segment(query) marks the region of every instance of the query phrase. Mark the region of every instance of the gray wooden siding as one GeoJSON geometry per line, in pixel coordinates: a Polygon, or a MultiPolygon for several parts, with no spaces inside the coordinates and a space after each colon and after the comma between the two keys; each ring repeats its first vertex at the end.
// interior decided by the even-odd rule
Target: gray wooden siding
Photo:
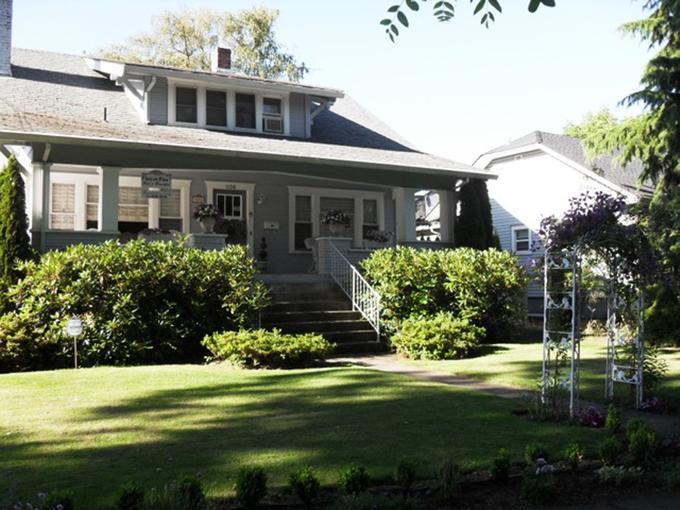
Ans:
{"type": "Polygon", "coordinates": [[[168,83],[166,78],[162,77],[158,77],[154,88],[150,91],[148,101],[148,108],[149,122],[152,124],[168,124],[168,83]]]}
{"type": "Polygon", "coordinates": [[[290,110],[290,135],[296,137],[306,137],[306,102],[306,95],[295,93],[291,93],[289,102],[290,110]]]}

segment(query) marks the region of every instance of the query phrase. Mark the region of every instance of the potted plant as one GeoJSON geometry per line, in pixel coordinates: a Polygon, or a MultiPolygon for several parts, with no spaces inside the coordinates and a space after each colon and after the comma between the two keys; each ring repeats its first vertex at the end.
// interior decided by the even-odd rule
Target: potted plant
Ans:
{"type": "Polygon", "coordinates": [[[350,217],[342,211],[337,209],[333,209],[326,212],[321,221],[324,224],[328,225],[330,230],[331,234],[336,235],[341,234],[350,223],[351,221],[350,217]]]}
{"type": "Polygon", "coordinates": [[[365,248],[369,249],[373,249],[385,247],[389,243],[393,236],[393,233],[388,231],[371,230],[366,233],[364,240],[365,242],[365,248]]]}
{"type": "Polygon", "coordinates": [[[213,233],[215,224],[220,214],[217,208],[212,204],[198,204],[193,211],[193,217],[200,223],[203,233],[213,233]]]}

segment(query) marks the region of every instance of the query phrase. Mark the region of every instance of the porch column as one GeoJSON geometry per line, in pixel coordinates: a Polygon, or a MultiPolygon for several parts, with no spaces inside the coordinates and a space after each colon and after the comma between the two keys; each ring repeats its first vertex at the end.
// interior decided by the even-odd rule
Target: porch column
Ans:
{"type": "Polygon", "coordinates": [[[457,194],[452,190],[437,190],[439,201],[440,241],[445,242],[454,242],[454,229],[457,204],[457,194]]]}
{"type": "Polygon", "coordinates": [[[393,197],[395,201],[396,237],[396,242],[409,242],[416,241],[416,218],[415,189],[411,188],[393,188],[393,197]]]}
{"type": "Polygon", "coordinates": [[[99,167],[98,172],[100,177],[99,194],[98,227],[100,232],[114,233],[118,233],[118,210],[119,188],[119,179],[120,167],[99,167]]]}
{"type": "Polygon", "coordinates": [[[32,245],[42,251],[45,249],[45,233],[49,228],[50,198],[50,174],[51,164],[39,162],[34,162],[32,166],[31,223],[31,237],[32,245]]]}

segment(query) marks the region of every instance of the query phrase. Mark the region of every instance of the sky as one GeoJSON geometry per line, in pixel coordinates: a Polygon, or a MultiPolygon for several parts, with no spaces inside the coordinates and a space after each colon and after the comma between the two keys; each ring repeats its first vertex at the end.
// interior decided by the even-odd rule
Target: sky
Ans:
{"type": "Polygon", "coordinates": [[[557,0],[556,8],[540,8],[536,14],[527,13],[528,0],[503,0],[503,12],[489,29],[482,27],[467,0],[456,1],[456,17],[446,24],[435,21],[428,6],[411,16],[411,26],[392,44],[378,23],[394,0],[181,0],[118,0],[111,2],[84,0],[14,0],[13,46],[75,54],[90,53],[147,30],[154,14],[186,7],[234,11],[260,5],[280,10],[276,33],[282,45],[310,68],[306,83],[341,88],[420,149],[468,164],[485,151],[536,130],[560,132],[567,123],[581,121],[586,114],[609,108],[621,116],[636,113],[617,106],[620,100],[636,89],[649,53],[644,45],[618,31],[620,24],[643,16],[642,0],[557,0]]]}

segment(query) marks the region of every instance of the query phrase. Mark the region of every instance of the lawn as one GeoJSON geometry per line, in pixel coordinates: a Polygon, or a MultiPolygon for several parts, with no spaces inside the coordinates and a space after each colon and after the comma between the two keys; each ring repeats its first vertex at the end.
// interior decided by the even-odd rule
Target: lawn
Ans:
{"type": "Polygon", "coordinates": [[[315,467],[324,483],[334,483],[338,470],[353,462],[364,464],[376,478],[387,478],[403,455],[419,458],[428,472],[438,460],[449,454],[466,467],[487,464],[500,447],[507,447],[518,460],[527,442],[540,441],[556,451],[573,438],[592,449],[603,433],[580,427],[531,422],[512,414],[515,401],[400,376],[356,368],[339,367],[299,371],[240,371],[218,366],[183,366],[103,368],[0,375],[0,506],[5,495],[12,492],[25,496],[62,487],[75,491],[83,508],[97,508],[111,503],[113,494],[122,483],[134,479],[153,487],[184,474],[201,474],[212,496],[229,494],[237,468],[245,463],[265,466],[274,484],[284,484],[290,471],[307,463],[315,467]]]}
{"type": "MultiPolygon", "coordinates": [[[[541,374],[542,354],[542,344],[540,342],[528,343],[497,344],[486,346],[482,355],[468,359],[440,361],[407,361],[430,370],[459,375],[465,375],[497,384],[529,389],[537,389],[541,374]]],[[[586,337],[581,344],[581,391],[584,398],[600,402],[604,397],[604,378],[606,355],[606,339],[601,337],[586,337]]],[[[657,392],[658,396],[680,401],[680,348],[663,348],[662,356],[668,364],[669,369],[666,379],[657,392]]],[[[615,388],[615,394],[627,396],[630,388],[618,384],[615,388]]]]}

